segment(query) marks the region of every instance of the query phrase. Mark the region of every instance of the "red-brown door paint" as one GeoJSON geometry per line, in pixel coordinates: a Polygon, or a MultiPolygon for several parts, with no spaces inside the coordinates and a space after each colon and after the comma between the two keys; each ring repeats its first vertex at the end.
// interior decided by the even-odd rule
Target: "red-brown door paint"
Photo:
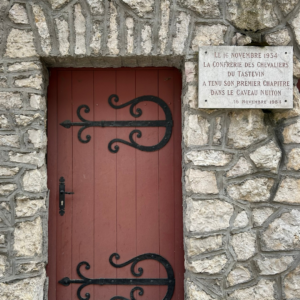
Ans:
{"type": "MultiPolygon", "coordinates": [[[[92,267],[88,270],[82,269],[84,275],[90,278],[132,278],[129,266],[119,269],[113,268],[108,261],[109,256],[115,252],[121,254],[118,263],[124,262],[138,255],[146,253],[156,253],[166,258],[174,268],[176,284],[175,291],[172,299],[180,300],[184,298],[183,283],[184,272],[181,171],[181,73],[173,68],[121,68],[119,69],[51,69],[48,97],[48,183],[50,190],[49,238],[49,260],[47,271],[49,278],[49,300],[75,300],[79,285],[75,284],[65,287],[56,282],[64,277],[77,278],[76,267],[80,261],[88,261],[92,267]],[[79,127],[66,129],[58,124],[65,120],[79,121],[76,112],[78,105],[86,104],[91,108],[90,113],[81,115],[89,120],[131,120],[128,107],[118,110],[111,108],[107,101],[110,94],[118,94],[121,104],[143,95],[153,95],[162,98],[169,106],[172,112],[174,123],[172,137],[165,147],[155,152],[144,152],[122,144],[118,153],[114,154],[108,151],[108,143],[115,138],[127,139],[132,128],[88,128],[83,133],[83,138],[87,134],[91,135],[91,142],[84,144],[78,141],[77,135],[79,127]],[[65,177],[66,191],[73,191],[75,195],[66,195],[66,208],[64,216],[59,216],[58,201],[58,181],[61,176],[65,177]]],[[[91,294],[91,300],[108,300],[118,295],[129,299],[132,286],[96,286],[90,285],[82,291],[83,297],[87,291],[91,294]]],[[[154,145],[164,136],[165,128],[142,128],[142,137],[137,141],[144,145],[154,145]]],[[[154,261],[146,261],[139,264],[144,270],[142,278],[166,278],[165,269],[154,261]]],[[[166,286],[144,286],[144,295],[140,296],[135,292],[135,299],[162,300],[167,290],[166,286]]],[[[155,103],[143,103],[138,106],[144,111],[140,120],[155,120],[164,118],[163,112],[155,103]]]]}

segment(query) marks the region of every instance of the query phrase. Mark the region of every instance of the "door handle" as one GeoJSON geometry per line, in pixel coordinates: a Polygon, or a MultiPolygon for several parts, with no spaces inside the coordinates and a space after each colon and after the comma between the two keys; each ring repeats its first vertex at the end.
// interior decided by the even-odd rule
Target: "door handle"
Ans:
{"type": "Polygon", "coordinates": [[[65,194],[75,194],[72,192],[66,192],[65,189],[65,181],[64,177],[61,177],[59,180],[59,213],[62,217],[64,215],[65,211],[65,194]]]}

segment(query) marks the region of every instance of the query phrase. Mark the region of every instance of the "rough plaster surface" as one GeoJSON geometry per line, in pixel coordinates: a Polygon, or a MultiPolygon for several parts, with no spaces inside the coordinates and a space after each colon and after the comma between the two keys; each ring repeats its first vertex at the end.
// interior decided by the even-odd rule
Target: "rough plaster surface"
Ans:
{"type": "Polygon", "coordinates": [[[183,180],[184,233],[186,268],[185,283],[187,300],[233,299],[294,300],[299,298],[299,266],[300,256],[299,233],[299,192],[300,94],[294,86],[294,109],[288,110],[264,112],[260,110],[201,110],[197,108],[198,89],[197,85],[198,75],[197,52],[200,45],[245,45],[251,43],[275,45],[294,45],[294,79],[300,78],[300,5],[298,0],[173,0],[111,0],[82,0],[8,1],[0,1],[0,197],[0,300],[43,300],[47,296],[44,270],[47,260],[47,195],[45,158],[47,142],[45,127],[48,74],[45,67],[131,67],[172,66],[182,69],[183,180]]]}

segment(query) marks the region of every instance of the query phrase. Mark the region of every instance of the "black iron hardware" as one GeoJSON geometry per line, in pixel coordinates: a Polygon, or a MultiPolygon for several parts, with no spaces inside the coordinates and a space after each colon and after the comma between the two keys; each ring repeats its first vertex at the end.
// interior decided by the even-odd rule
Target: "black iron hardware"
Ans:
{"type": "Polygon", "coordinates": [[[62,217],[64,215],[65,211],[65,194],[75,194],[72,192],[66,192],[65,189],[65,181],[64,177],[61,177],[59,180],[59,213],[62,217]]]}
{"type": "Polygon", "coordinates": [[[152,121],[154,120],[139,121],[135,120],[131,121],[91,121],[84,119],[81,115],[81,111],[83,108],[85,113],[90,113],[90,108],[86,105],[80,105],[77,110],[77,115],[81,122],[73,122],[66,120],[59,125],[69,129],[72,126],[79,126],[81,127],[78,132],[78,140],[83,143],[88,143],[92,138],[88,134],[84,140],[81,135],[86,128],[93,127],[166,127],[166,131],[164,136],[158,144],[151,146],[144,146],[137,143],[134,139],[134,134],[137,138],[141,138],[142,132],[138,129],[133,129],[129,135],[130,142],[118,138],[111,140],[108,146],[109,151],[113,153],[117,153],[119,149],[119,145],[112,147],[114,143],[122,143],[140,150],[150,152],[158,150],[165,146],[168,142],[171,136],[173,123],[171,111],[166,103],[158,97],[149,95],[136,98],[124,104],[118,106],[113,103],[113,99],[117,104],[119,97],[114,94],[108,98],[108,102],[111,107],[115,109],[120,109],[130,105],[130,109],[129,110],[132,117],[137,118],[142,115],[142,111],[139,107],[134,111],[136,105],[142,102],[153,102],[158,104],[163,109],[165,116],[165,120],[160,120],[152,121]]]}
{"type": "MultiPolygon", "coordinates": [[[[126,262],[121,264],[117,264],[113,262],[113,258],[119,259],[120,257],[118,253],[114,253],[109,257],[109,261],[112,266],[116,268],[121,268],[130,264],[132,264],[130,268],[132,276],[139,277],[143,274],[143,268],[139,267],[137,273],[135,270],[135,266],[140,262],[144,260],[154,260],[160,262],[164,267],[167,273],[167,278],[154,278],[144,279],[140,278],[136,279],[132,279],[128,278],[124,279],[107,279],[103,278],[95,279],[91,279],[84,276],[80,271],[81,266],[85,266],[85,269],[90,269],[90,264],[84,261],[79,263],[76,268],[78,276],[82,279],[70,279],[66,277],[60,280],[59,283],[65,286],[68,286],[73,283],[77,284],[81,284],[77,291],[77,295],[79,300],[86,300],[90,299],[90,294],[86,293],[84,299],[81,295],[81,292],[84,287],[95,284],[98,285],[135,285],[132,289],[130,293],[130,300],[131,300],[135,300],[134,295],[134,291],[139,291],[139,295],[144,295],[144,289],[136,285],[163,285],[169,286],[168,287],[166,294],[162,300],[170,300],[173,294],[175,286],[175,281],[173,269],[167,260],[161,256],[157,254],[149,253],[138,256],[126,262]]],[[[109,300],[129,300],[127,298],[120,296],[115,296],[109,300]]]]}

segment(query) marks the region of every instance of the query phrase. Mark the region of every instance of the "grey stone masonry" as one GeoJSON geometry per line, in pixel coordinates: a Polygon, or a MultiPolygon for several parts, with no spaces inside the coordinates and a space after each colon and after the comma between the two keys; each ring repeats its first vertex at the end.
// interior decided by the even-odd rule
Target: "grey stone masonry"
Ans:
{"type": "Polygon", "coordinates": [[[48,74],[47,67],[120,67],[171,66],[181,69],[183,82],[182,99],[182,141],[183,161],[182,168],[185,263],[185,299],[227,300],[300,300],[300,93],[294,86],[294,109],[281,111],[243,110],[205,110],[197,108],[198,50],[200,46],[247,45],[294,46],[294,84],[300,77],[300,0],[31,0],[0,0],[0,300],[47,300],[47,279],[45,271],[48,248],[48,195],[45,156],[47,147],[46,118],[48,74]]]}

